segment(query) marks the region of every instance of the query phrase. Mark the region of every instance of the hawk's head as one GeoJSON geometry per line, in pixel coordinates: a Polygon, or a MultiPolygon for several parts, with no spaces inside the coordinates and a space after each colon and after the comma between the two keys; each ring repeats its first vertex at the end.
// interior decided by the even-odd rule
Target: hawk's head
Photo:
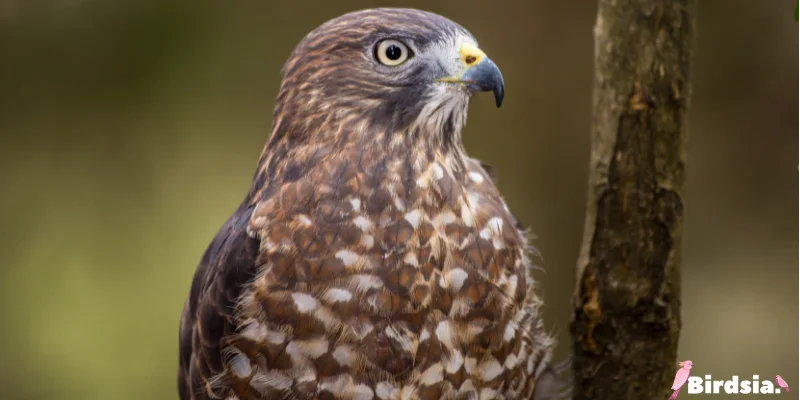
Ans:
{"type": "Polygon", "coordinates": [[[308,34],[298,45],[283,68],[284,77],[277,101],[272,138],[288,136],[300,141],[321,138],[340,139],[337,135],[366,134],[359,140],[367,140],[400,132],[445,145],[456,142],[464,125],[470,95],[478,91],[493,91],[498,108],[502,102],[504,93],[503,78],[497,66],[478,47],[475,38],[463,27],[441,16],[418,10],[385,8],[353,12],[327,22],[308,34]]]}

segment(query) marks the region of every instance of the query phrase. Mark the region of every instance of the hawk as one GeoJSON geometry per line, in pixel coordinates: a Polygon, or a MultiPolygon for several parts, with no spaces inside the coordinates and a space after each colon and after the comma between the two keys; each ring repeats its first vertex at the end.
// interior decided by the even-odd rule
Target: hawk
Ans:
{"type": "Polygon", "coordinates": [[[546,369],[553,341],[543,328],[540,297],[535,293],[526,235],[498,192],[491,168],[467,155],[461,141],[470,97],[477,92],[492,91],[499,108],[505,95],[502,73],[465,28],[441,16],[420,10],[387,8],[353,12],[324,23],[301,40],[284,66],[269,139],[262,152],[249,194],[212,241],[197,268],[181,318],[178,381],[180,399],[532,399],[539,375],[546,369]]]}

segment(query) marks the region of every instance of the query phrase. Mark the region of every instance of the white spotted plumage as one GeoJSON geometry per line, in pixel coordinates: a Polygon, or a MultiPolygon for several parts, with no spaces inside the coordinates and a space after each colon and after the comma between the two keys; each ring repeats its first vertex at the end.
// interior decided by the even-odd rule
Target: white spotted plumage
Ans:
{"type": "MultiPolygon", "coordinates": [[[[292,109],[274,119],[273,140],[265,150],[250,195],[203,263],[219,267],[207,276],[201,271],[182,324],[182,399],[223,398],[245,400],[260,398],[407,399],[466,398],[475,399],[529,399],[536,387],[536,381],[550,355],[552,340],[542,328],[541,300],[534,291],[527,239],[482,163],[467,157],[459,138],[465,124],[470,93],[464,87],[436,83],[418,99],[418,113],[401,128],[359,117],[359,112],[380,107],[382,97],[362,99],[357,92],[345,92],[340,99],[360,105],[344,111],[326,102],[326,88],[302,80],[290,89],[282,89],[279,105],[304,98],[304,108],[292,109]],[[290,140],[289,133],[311,129],[314,123],[323,124],[329,136],[290,140]],[[290,112],[311,112],[307,118],[292,122],[290,112]]],[[[473,37],[456,25],[417,11],[384,11],[363,14],[363,19],[332,22],[322,30],[332,32],[367,34],[361,26],[384,23],[386,15],[401,15],[411,21],[428,18],[428,24],[446,24],[445,34],[418,56],[443,61],[450,70],[459,45],[476,45],[473,37]]],[[[309,69],[305,79],[324,79],[325,73],[302,61],[302,51],[287,62],[287,74],[309,69]]],[[[314,31],[305,40],[312,44],[327,44],[314,31]]]]}

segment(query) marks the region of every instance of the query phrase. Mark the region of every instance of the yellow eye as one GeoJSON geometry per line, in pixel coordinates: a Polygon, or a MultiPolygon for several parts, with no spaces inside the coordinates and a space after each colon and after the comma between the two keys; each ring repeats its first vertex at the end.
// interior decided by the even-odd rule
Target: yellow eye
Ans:
{"type": "Polygon", "coordinates": [[[390,39],[380,42],[376,51],[376,56],[381,63],[387,66],[397,66],[408,60],[412,56],[410,49],[403,43],[397,40],[390,39]]]}

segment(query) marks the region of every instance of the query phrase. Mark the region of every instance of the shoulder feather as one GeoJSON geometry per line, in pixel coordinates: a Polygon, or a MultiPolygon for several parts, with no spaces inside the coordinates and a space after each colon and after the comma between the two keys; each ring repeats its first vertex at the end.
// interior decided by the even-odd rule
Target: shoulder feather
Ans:
{"type": "Polygon", "coordinates": [[[259,241],[247,235],[246,230],[252,209],[243,206],[223,225],[205,252],[195,273],[189,296],[183,310],[180,329],[180,362],[178,378],[179,395],[182,400],[210,398],[213,393],[209,380],[224,370],[223,353],[224,341],[235,329],[235,306],[242,287],[255,276],[255,261],[259,247],[259,241]]]}

